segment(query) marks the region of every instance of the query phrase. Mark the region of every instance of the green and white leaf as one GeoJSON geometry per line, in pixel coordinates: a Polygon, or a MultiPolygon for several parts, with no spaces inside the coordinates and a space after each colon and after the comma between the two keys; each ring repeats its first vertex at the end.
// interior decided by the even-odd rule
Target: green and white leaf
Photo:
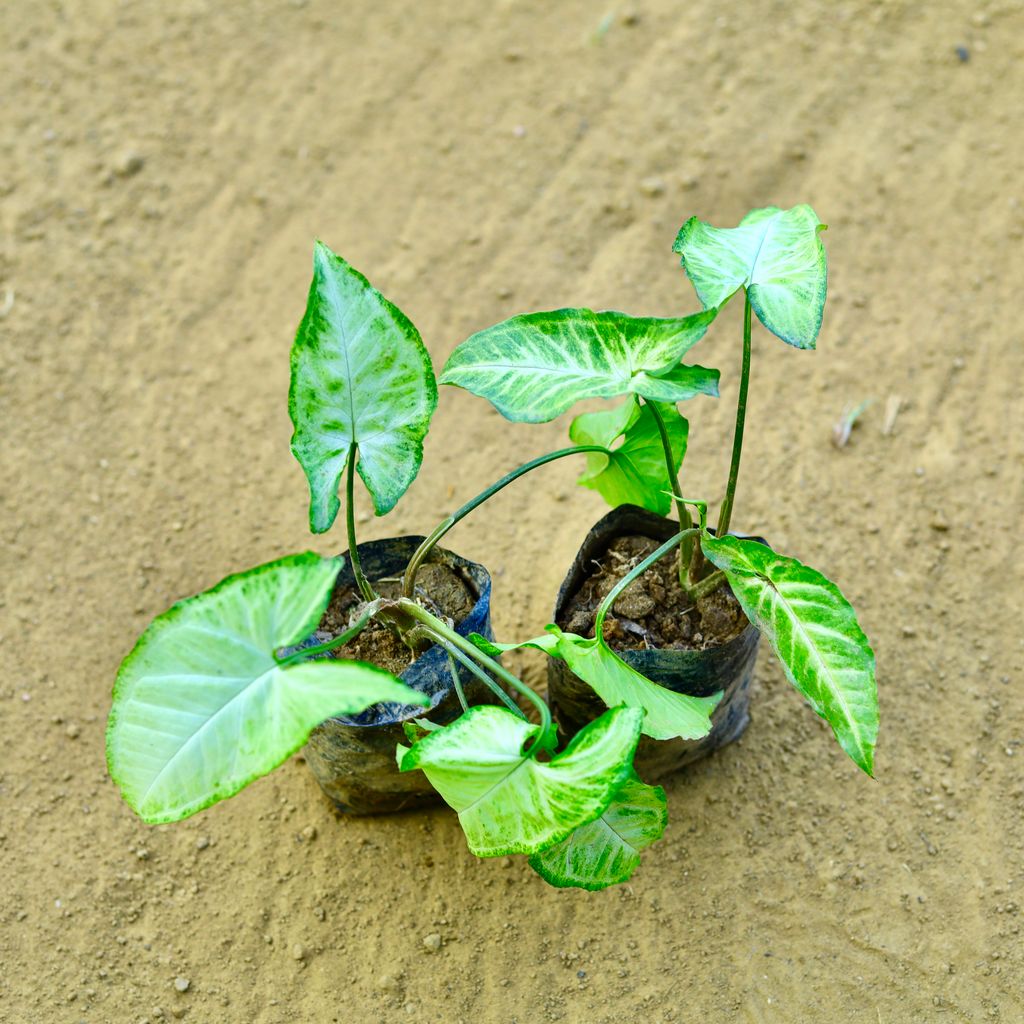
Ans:
{"type": "Polygon", "coordinates": [[[773,206],[749,212],[737,228],[716,228],[693,217],[683,225],[673,246],[704,307],[719,308],[741,287],[747,288],[753,311],[768,330],[793,346],[804,349],[814,348],[822,320],[827,288],[827,257],[819,233],[824,228],[811,206],[804,204],[785,210],[773,206]]]}
{"type": "Polygon", "coordinates": [[[680,364],[681,357],[703,336],[717,311],[713,309],[686,317],[666,319],[635,317],[615,311],[594,312],[588,309],[565,309],[519,315],[476,333],[454,349],[439,382],[458,386],[489,400],[505,418],[518,422],[547,422],[583,399],[635,394],[655,401],[673,403],[701,394],[718,395],[718,370],[680,364]]]}
{"type": "Polygon", "coordinates": [[[645,711],[642,729],[643,734],[657,740],[677,738],[700,739],[711,731],[711,714],[721,699],[722,692],[706,698],[677,693],[651,681],[627,664],[600,638],[587,638],[564,632],[554,623],[546,626],[547,634],[519,644],[493,644],[493,649],[502,652],[525,646],[532,646],[565,661],[571,671],[590,686],[609,707],[624,705],[645,711]]]}
{"type": "Polygon", "coordinates": [[[336,714],[353,714],[381,701],[426,705],[429,700],[384,671],[353,661],[317,660],[280,667],[274,659],[275,650],[298,643],[316,630],[343,562],[307,553],[280,559],[230,577],[204,593],[178,603],[151,622],[119,669],[107,731],[107,760],[110,774],[128,803],[146,822],[159,823],[182,819],[232,795],[288,758],[304,744],[315,725],[336,714]]]}
{"type": "Polygon", "coordinates": [[[482,857],[534,853],[567,837],[578,827],[602,814],[631,771],[632,759],[640,734],[641,711],[622,707],[607,712],[578,733],[564,751],[545,763],[522,753],[539,728],[502,708],[480,705],[472,708],[450,725],[425,737],[410,748],[398,747],[401,771],[421,769],[446,802],[456,810],[471,852],[482,857]]]}
{"type": "Polygon", "coordinates": [[[314,272],[306,308],[291,351],[290,415],[294,426],[291,447],[311,486],[310,529],[318,533],[330,528],[339,510],[338,487],[354,446],[358,448],[358,470],[372,498],[377,516],[389,512],[416,477],[422,460],[422,444],[437,402],[437,388],[430,359],[417,330],[404,314],[371,285],[366,278],[322,243],[315,243],[314,272]]]}
{"type": "Polygon", "coordinates": [[[766,635],[794,686],[807,698],[814,710],[830,724],[843,750],[869,775],[873,773],[873,757],[879,722],[874,654],[850,604],[835,585],[822,574],[792,558],[782,557],[760,543],[731,537],[717,539],[705,534],[701,544],[708,559],[725,573],[731,588],[749,619],[766,635]]]}
{"type": "MultiPolygon", "coordinates": [[[[581,414],[573,420],[568,433],[575,444],[600,445],[609,449],[609,454],[587,452],[587,469],[578,479],[579,484],[598,491],[612,507],[632,503],[666,516],[671,508],[671,484],[667,474],[664,450],[654,414],[648,405],[641,406],[636,398],[630,398],[624,405],[610,411],[581,414]],[[617,448],[611,449],[612,443],[619,437],[624,438],[617,448]]],[[[686,451],[689,424],[674,405],[657,403],[665,423],[672,454],[674,471],[678,472],[686,451]]]]}
{"type": "Polygon", "coordinates": [[[634,773],[621,787],[604,813],[593,821],[575,830],[568,838],[530,857],[529,864],[547,882],[556,887],[575,887],[596,891],[627,881],[640,863],[640,851],[661,838],[667,825],[667,802],[663,788],[645,785],[634,773]]]}

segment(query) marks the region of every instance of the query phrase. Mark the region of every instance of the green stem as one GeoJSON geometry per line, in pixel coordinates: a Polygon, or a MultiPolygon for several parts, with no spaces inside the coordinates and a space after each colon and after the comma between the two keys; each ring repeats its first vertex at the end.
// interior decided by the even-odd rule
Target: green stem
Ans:
{"type": "Polygon", "coordinates": [[[459,675],[457,667],[451,651],[449,649],[448,654],[448,663],[451,676],[456,695],[463,711],[464,712],[468,711],[468,705],[459,675]]]}
{"type": "Polygon", "coordinates": [[[702,580],[692,586],[688,594],[692,600],[697,601],[711,593],[721,585],[725,578],[725,574],[720,570],[716,570],[702,580]]]}
{"type": "Polygon", "coordinates": [[[435,641],[446,650],[450,659],[454,657],[469,671],[488,687],[511,711],[525,720],[526,716],[523,711],[495,681],[488,676],[486,672],[457,648],[442,637],[434,635],[435,641]]]}
{"type": "Polygon", "coordinates": [[[538,711],[540,718],[540,729],[530,750],[545,742],[552,725],[551,715],[547,705],[534,691],[497,662],[428,611],[409,599],[405,598],[399,600],[398,604],[402,611],[427,626],[429,630],[439,638],[445,640],[491,673],[497,676],[529,700],[538,711]]]}
{"type": "Polygon", "coordinates": [[[279,658],[274,654],[278,667],[283,667],[306,660],[318,654],[329,651],[345,645],[362,631],[379,609],[381,601],[377,600],[365,608],[363,614],[357,622],[347,630],[331,640],[315,646],[301,649],[284,658],[279,658]]]}
{"type": "Polygon", "coordinates": [[[749,292],[745,291],[743,342],[743,356],[739,394],[738,399],[729,479],[726,493],[720,512],[718,526],[716,532],[718,537],[726,537],[730,525],[741,456],[746,411],[751,358],[751,305],[749,292]]]}
{"type": "MultiPolygon", "coordinates": [[[[661,438],[665,457],[667,474],[673,492],[680,530],[692,529],[693,523],[683,499],[667,429],[663,416],[655,403],[645,399],[645,404],[649,407],[654,418],[661,438]]],[[[687,567],[690,563],[693,555],[693,542],[691,537],[687,537],[680,546],[678,561],[678,576],[680,585],[685,591],[687,588],[687,567]]]]}
{"type": "Polygon", "coordinates": [[[652,565],[688,537],[691,537],[699,532],[695,526],[681,531],[667,541],[641,562],[617,583],[600,604],[595,615],[595,637],[600,638],[602,634],[604,618],[616,599],[631,583],[645,572],[652,565]]]}
{"type": "Polygon", "coordinates": [[[534,469],[561,458],[590,451],[608,454],[608,449],[597,445],[582,445],[559,450],[533,459],[507,474],[471,500],[443,521],[426,537],[412,557],[405,572],[403,584],[403,594],[407,599],[413,596],[416,578],[419,569],[439,541],[463,518],[496,493],[515,480],[534,469]]]}
{"type": "Polygon", "coordinates": [[[354,481],[357,446],[354,441],[350,446],[349,452],[346,491],[346,513],[349,550],[348,554],[351,562],[354,577],[360,592],[366,601],[374,601],[378,596],[363,573],[359,559],[355,528],[354,493],[354,481]]]}

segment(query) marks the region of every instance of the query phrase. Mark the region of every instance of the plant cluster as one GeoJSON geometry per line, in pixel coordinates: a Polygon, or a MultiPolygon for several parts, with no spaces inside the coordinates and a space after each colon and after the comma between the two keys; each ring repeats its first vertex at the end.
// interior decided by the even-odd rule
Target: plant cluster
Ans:
{"type": "Polygon", "coordinates": [[[873,654],[847,600],[823,575],[754,541],[730,535],[746,413],[753,315],[779,339],[802,350],[815,347],[826,295],[826,258],[817,217],[809,206],[754,210],[736,228],[718,229],[693,218],[682,227],[674,244],[703,309],[674,319],[574,308],[519,315],[474,334],[454,350],[439,379],[489,400],[508,421],[548,422],[584,399],[625,399],[612,409],[576,416],[569,430],[572,445],[521,465],[437,525],[408,562],[399,597],[382,597],[360,567],[352,503],[358,473],[380,517],[391,511],[417,475],[438,389],[428,353],[411,321],[344,260],[317,242],[308,302],[291,351],[292,450],[309,480],[311,531],[330,529],[345,501],[349,560],[362,600],[347,629],[328,643],[308,646],[330,598],[343,561],[310,553],[286,557],[233,576],[154,619],[119,669],[108,731],[108,767],[128,803],[147,822],[177,821],[231,795],[296,752],[319,722],[385,702],[428,709],[429,699],[378,667],[329,656],[376,619],[404,640],[412,657],[432,644],[446,651],[464,713],[446,727],[431,722],[429,710],[406,723],[407,744],[395,751],[400,772],[421,771],[458,815],[471,851],[481,857],[522,854],[549,883],[599,889],[630,877],[644,848],[661,836],[666,824],[665,792],[638,779],[631,762],[640,737],[697,739],[708,733],[717,697],[695,698],[658,686],[626,664],[604,640],[603,621],[618,595],[658,559],[676,555],[680,587],[696,599],[725,584],[773,647],[791,682],[832,728],[843,750],[870,775],[878,723],[873,654]],[[580,483],[599,492],[612,506],[630,502],[664,515],[675,507],[677,533],[623,577],[601,603],[590,639],[550,626],[527,643],[566,663],[609,707],[561,748],[548,704],[499,662],[501,652],[516,646],[463,635],[427,607],[416,577],[435,546],[458,522],[505,486],[550,461],[577,455],[587,459],[580,483]],[[689,430],[677,404],[698,395],[718,395],[719,372],[682,361],[735,293],[744,301],[742,365],[735,433],[726,492],[715,531],[708,527],[706,502],[685,497],[679,481],[689,430]],[[484,682],[501,704],[467,707],[456,664],[484,682]],[[533,710],[532,721],[509,694],[533,710]]]}

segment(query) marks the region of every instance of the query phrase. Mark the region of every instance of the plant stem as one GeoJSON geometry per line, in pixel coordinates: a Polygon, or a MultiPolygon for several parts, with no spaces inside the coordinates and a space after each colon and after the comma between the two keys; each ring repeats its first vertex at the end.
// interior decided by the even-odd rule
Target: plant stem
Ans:
{"type": "Polygon", "coordinates": [[[355,580],[361,594],[366,601],[373,601],[378,597],[371,585],[363,573],[359,559],[355,528],[354,495],[354,481],[357,446],[354,441],[350,446],[348,459],[346,493],[346,512],[349,554],[355,580]]]}
{"type": "Polygon", "coordinates": [[[404,598],[399,600],[398,604],[402,611],[424,624],[436,636],[443,639],[487,670],[497,676],[529,700],[537,710],[541,719],[540,728],[535,741],[530,748],[530,752],[546,739],[552,724],[550,711],[546,703],[530,688],[497,662],[425,609],[411,600],[404,598]]]}
{"type": "Polygon", "coordinates": [[[525,720],[526,717],[523,711],[495,681],[488,676],[486,672],[457,648],[442,637],[434,635],[436,642],[446,650],[450,659],[455,658],[469,671],[479,679],[514,713],[525,720]]]}
{"type": "MultiPolygon", "coordinates": [[[[667,474],[674,496],[680,530],[688,530],[694,525],[683,499],[677,472],[674,467],[674,460],[667,429],[663,416],[655,403],[645,399],[645,403],[650,409],[656,423],[661,439],[665,457],[667,474]]],[[[685,591],[687,588],[687,566],[691,563],[693,543],[692,538],[688,536],[680,546],[678,560],[678,576],[680,585],[685,591]]]]}
{"type": "Polygon", "coordinates": [[[744,322],[743,333],[743,355],[740,386],[737,407],[730,473],[725,497],[721,509],[716,533],[718,537],[726,537],[730,525],[741,456],[747,400],[751,358],[751,306],[749,292],[745,290],[744,322]]]}
{"type": "Polygon", "coordinates": [[[278,658],[276,654],[274,656],[279,668],[306,660],[318,654],[343,646],[350,641],[362,631],[379,609],[380,601],[375,601],[364,609],[364,613],[356,623],[347,630],[331,640],[315,646],[301,649],[284,658],[278,658]]]}
{"type": "Polygon", "coordinates": [[[725,578],[725,574],[721,570],[717,570],[712,573],[691,587],[688,595],[692,600],[696,601],[711,593],[720,586],[725,578]]]}
{"type": "Polygon", "coordinates": [[[464,693],[456,664],[451,651],[449,649],[448,654],[448,663],[454,689],[459,702],[464,712],[468,711],[468,704],[464,693]]]}
{"type": "Polygon", "coordinates": [[[601,602],[595,615],[595,637],[600,638],[602,633],[604,618],[620,594],[636,579],[640,576],[652,565],[688,537],[692,537],[699,532],[695,526],[681,531],[667,541],[641,562],[622,578],[601,602]]]}
{"type": "Polygon", "coordinates": [[[607,454],[607,448],[595,445],[582,445],[559,450],[533,459],[507,474],[471,500],[439,524],[421,544],[410,560],[405,573],[403,583],[403,594],[407,599],[413,596],[416,577],[419,569],[441,538],[463,518],[496,493],[515,480],[534,469],[561,458],[576,454],[590,452],[599,452],[607,454]]]}

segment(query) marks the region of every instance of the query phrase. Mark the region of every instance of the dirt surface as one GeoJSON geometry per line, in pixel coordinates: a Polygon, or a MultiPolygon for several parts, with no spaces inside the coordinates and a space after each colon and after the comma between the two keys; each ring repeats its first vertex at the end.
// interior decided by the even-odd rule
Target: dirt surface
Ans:
{"type": "MultiPolygon", "coordinates": [[[[634,581],[616,598],[604,623],[603,635],[614,649],[681,649],[702,650],[721,645],[743,630],[747,622],[727,583],[697,601],[690,599],[679,585],[676,558],[669,556],[659,560],[634,581]]],[[[614,586],[660,545],[658,541],[642,536],[624,536],[614,540],[575,594],[568,600],[560,627],[583,636],[594,637],[595,611],[614,586]]]]}
{"type": "MultiPolygon", "coordinates": [[[[459,575],[446,566],[428,563],[420,568],[416,583],[417,598],[430,610],[454,624],[462,621],[473,609],[475,598],[459,575]]],[[[373,621],[350,642],[332,652],[334,657],[368,661],[399,676],[408,667],[412,656],[409,649],[396,634],[381,623],[373,621]]],[[[361,606],[361,597],[356,587],[336,587],[315,637],[319,643],[327,642],[354,625],[353,613],[361,606]]],[[[379,595],[389,598],[401,596],[401,580],[371,581],[379,595]]]]}
{"type": "MultiPolygon", "coordinates": [[[[1024,487],[1020,289],[1024,227],[1024,13],[1020,3],[638,1],[628,4],[497,2],[36,3],[15,0],[0,6],[2,128],[0,283],[4,678],[0,682],[0,1019],[6,1022],[496,1022],[1015,1022],[1024,1019],[1024,718],[1020,524],[1024,487]],[[105,775],[102,738],[116,666],[153,615],[231,572],[291,551],[344,549],[343,529],[310,538],[303,475],[288,451],[288,348],[306,298],[313,237],[321,237],[363,271],[418,324],[438,364],[465,335],[514,312],[574,304],[666,315],[697,308],[670,245],[689,214],[730,225],[752,206],[810,201],[829,225],[830,295],[817,354],[790,350],[757,328],[746,449],[733,525],[829,573],[855,603],[878,654],[882,725],[875,782],[860,775],[766,655],[758,666],[751,726],[742,741],[667,783],[671,824],[629,885],[599,894],[549,890],[520,859],[477,862],[445,809],[375,820],[336,818],[305,766],[292,762],[234,799],[176,826],[149,828],[134,818],[105,775]],[[873,398],[842,450],[830,438],[845,406],[873,398]]],[[[495,572],[495,630],[504,639],[537,634],[579,541],[606,509],[565,460],[508,489],[445,541],[495,572]]],[[[564,443],[567,422],[513,427],[474,397],[444,388],[420,476],[392,517],[378,521],[359,494],[364,539],[424,531],[505,470],[564,443]]],[[[693,401],[685,493],[721,500],[737,381],[741,311],[734,302],[700,347],[700,362],[723,369],[722,399],[693,401]]],[[[510,659],[542,684],[541,657],[510,659]]]]}

